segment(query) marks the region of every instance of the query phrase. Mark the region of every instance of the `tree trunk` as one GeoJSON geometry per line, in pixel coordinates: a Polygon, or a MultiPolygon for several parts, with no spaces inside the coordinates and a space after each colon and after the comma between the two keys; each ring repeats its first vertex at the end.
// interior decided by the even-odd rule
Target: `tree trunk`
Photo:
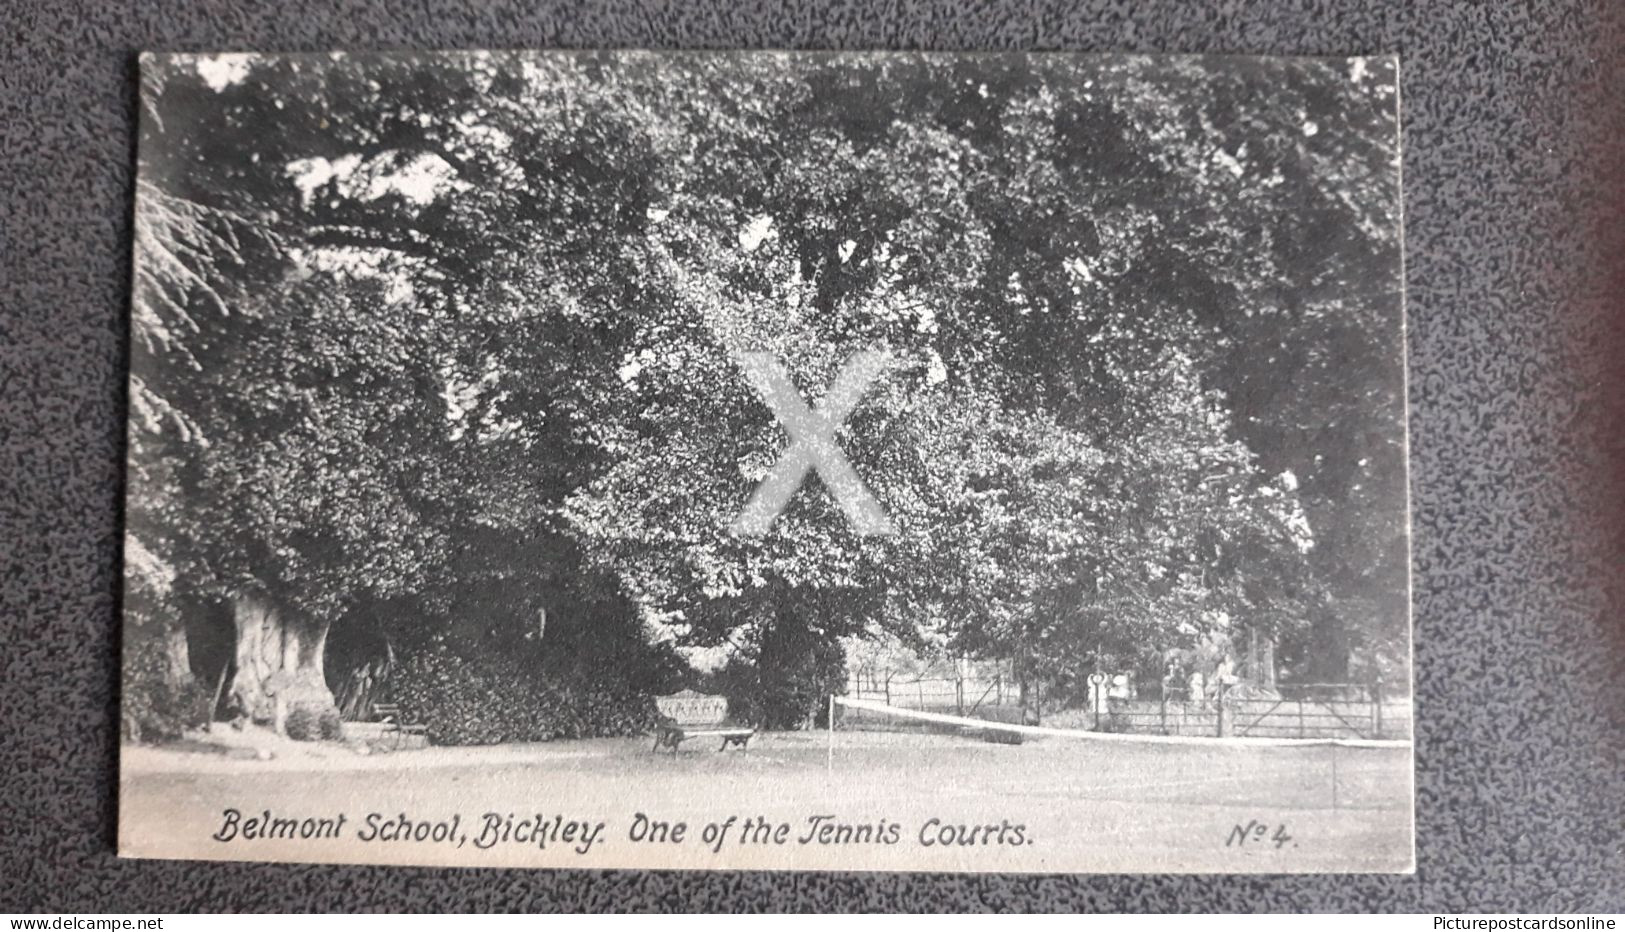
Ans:
{"type": "Polygon", "coordinates": [[[193,676],[191,669],[189,644],[185,625],[177,618],[169,621],[165,626],[163,637],[163,648],[166,661],[165,666],[165,676],[168,683],[175,687],[184,687],[192,682],[193,676]]]}
{"type": "Polygon", "coordinates": [[[236,636],[235,669],[231,687],[232,706],[242,715],[299,739],[319,737],[322,721],[339,719],[336,704],[324,677],[323,658],[329,625],[326,621],[300,621],[292,619],[268,599],[255,595],[240,595],[233,600],[233,618],[236,636]]]}
{"type": "Polygon", "coordinates": [[[1036,684],[1032,682],[1030,664],[1024,645],[1012,660],[1013,673],[1017,683],[1020,720],[1022,724],[1037,725],[1041,720],[1041,713],[1038,707],[1038,696],[1036,684]]]}

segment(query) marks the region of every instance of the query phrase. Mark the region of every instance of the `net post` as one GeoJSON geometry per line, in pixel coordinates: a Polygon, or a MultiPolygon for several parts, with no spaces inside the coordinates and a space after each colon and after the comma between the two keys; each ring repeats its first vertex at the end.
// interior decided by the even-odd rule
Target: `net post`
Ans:
{"type": "Polygon", "coordinates": [[[836,699],[833,693],[829,695],[827,724],[828,734],[827,759],[827,772],[833,772],[833,758],[835,723],[835,713],[836,699]]]}
{"type": "Polygon", "coordinates": [[[1334,740],[1331,745],[1332,758],[1331,783],[1332,808],[1335,812],[1339,807],[1338,778],[1338,760],[1339,742],[1334,740]]]}

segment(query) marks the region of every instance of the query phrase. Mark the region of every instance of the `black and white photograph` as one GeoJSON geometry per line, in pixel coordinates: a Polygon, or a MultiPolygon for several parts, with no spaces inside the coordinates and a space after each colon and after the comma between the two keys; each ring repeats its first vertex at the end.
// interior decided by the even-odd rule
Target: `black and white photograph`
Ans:
{"type": "Polygon", "coordinates": [[[123,857],[506,867],[1085,873],[1407,873],[1413,871],[1412,659],[1398,60],[1061,54],[578,51],[143,55],[134,218],[117,845],[123,857]]]}

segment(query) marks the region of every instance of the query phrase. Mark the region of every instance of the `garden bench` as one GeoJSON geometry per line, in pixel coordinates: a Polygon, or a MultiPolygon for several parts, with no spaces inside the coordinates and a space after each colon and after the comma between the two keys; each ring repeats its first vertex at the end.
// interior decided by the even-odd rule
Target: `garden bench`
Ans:
{"type": "Polygon", "coordinates": [[[728,721],[728,700],[724,697],[699,693],[692,690],[686,690],[672,695],[655,698],[660,717],[656,727],[653,751],[668,746],[675,755],[681,743],[689,738],[702,737],[721,738],[719,753],[731,745],[748,750],[748,741],[755,733],[755,728],[728,721]]]}
{"type": "Polygon", "coordinates": [[[396,704],[373,703],[372,709],[374,721],[387,726],[386,733],[394,734],[397,747],[405,736],[421,735],[426,736],[427,726],[422,724],[409,724],[403,721],[400,707],[396,704]]]}

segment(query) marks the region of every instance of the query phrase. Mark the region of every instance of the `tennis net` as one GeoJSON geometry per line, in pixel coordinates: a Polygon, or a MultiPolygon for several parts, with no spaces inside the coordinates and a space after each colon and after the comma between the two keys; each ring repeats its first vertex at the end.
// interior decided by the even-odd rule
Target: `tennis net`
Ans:
{"type": "Polygon", "coordinates": [[[832,743],[836,731],[916,733],[964,737],[1006,744],[1017,744],[1036,739],[1078,740],[1108,743],[1185,745],[1191,746],[1308,747],[1321,746],[1383,748],[1409,748],[1410,742],[1406,740],[1349,738],[1207,737],[1184,735],[1131,734],[1055,727],[898,707],[876,701],[830,696],[829,727],[832,743]]]}
{"type": "Polygon", "coordinates": [[[917,786],[920,792],[1047,801],[1074,799],[1148,805],[1253,807],[1259,811],[1366,809],[1401,810],[1410,803],[1411,746],[1409,741],[1344,738],[1218,737],[1114,733],[1007,722],[892,706],[878,702],[835,696],[829,701],[828,771],[865,772],[887,768],[896,787],[917,786]]]}

